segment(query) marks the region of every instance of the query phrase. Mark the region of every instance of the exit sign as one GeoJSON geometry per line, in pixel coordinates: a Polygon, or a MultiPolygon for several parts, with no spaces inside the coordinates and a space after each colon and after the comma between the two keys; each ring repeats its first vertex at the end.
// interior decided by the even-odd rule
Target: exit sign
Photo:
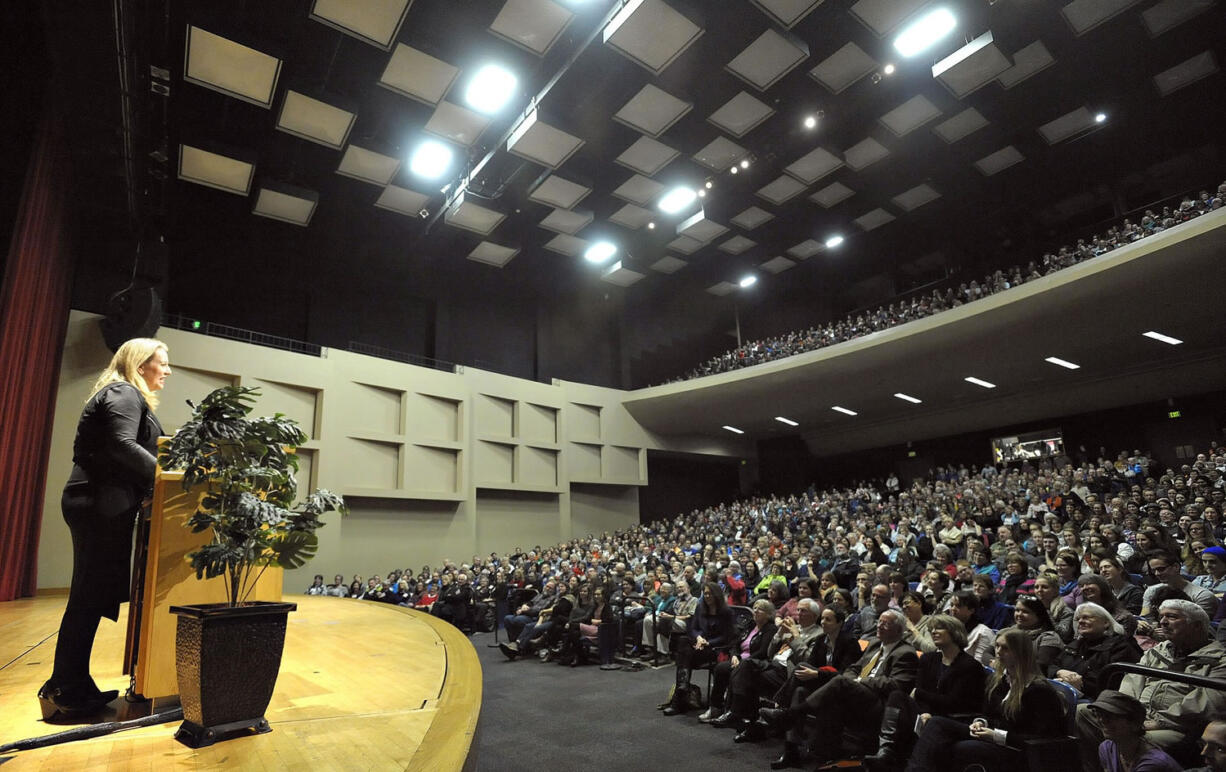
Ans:
{"type": "Polygon", "coordinates": [[[912,450],[907,452],[909,453],[907,454],[908,458],[912,458],[916,457],[917,453],[916,451],[912,450]]]}
{"type": "Polygon", "coordinates": [[[1180,410],[1173,410],[1168,412],[1168,417],[1171,419],[1175,419],[1179,418],[1183,415],[1180,410]]]}

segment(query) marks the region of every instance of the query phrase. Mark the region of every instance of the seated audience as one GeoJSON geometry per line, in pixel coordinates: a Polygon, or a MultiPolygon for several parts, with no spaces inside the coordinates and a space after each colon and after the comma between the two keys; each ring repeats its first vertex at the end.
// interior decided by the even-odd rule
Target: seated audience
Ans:
{"type": "Polygon", "coordinates": [[[953,594],[949,608],[949,614],[957,619],[968,629],[966,650],[970,656],[984,666],[988,666],[995,657],[995,644],[996,632],[978,620],[978,599],[974,593],[969,591],[960,591],[953,594]]]}
{"type": "Polygon", "coordinates": [[[1084,601],[1074,613],[1077,636],[1072,643],[1067,644],[1053,657],[1046,670],[1049,677],[1067,683],[1084,696],[1094,700],[1105,687],[1117,685],[1102,682],[1100,676],[1102,669],[1112,662],[1138,662],[1143,653],[1131,635],[1127,633],[1116,618],[1102,606],[1091,601],[1084,601]]]}
{"type": "Polygon", "coordinates": [[[1136,615],[1140,614],[1143,600],[1143,589],[1131,581],[1125,569],[1123,561],[1117,557],[1104,557],[1099,561],[1098,574],[1106,579],[1112,591],[1120,604],[1131,614],[1136,615]]]}
{"type": "Polygon", "coordinates": [[[1146,555],[1150,574],[1158,581],[1144,592],[1141,616],[1151,617],[1153,613],[1152,598],[1157,587],[1165,585],[1180,591],[1183,595],[1203,609],[1211,620],[1217,611],[1218,601],[1212,592],[1191,582],[1180,573],[1181,564],[1173,552],[1157,550],[1146,555]]]}
{"type": "Polygon", "coordinates": [[[733,718],[733,711],[725,710],[727,689],[734,671],[750,662],[765,662],[768,657],[768,651],[772,644],[776,629],[774,607],[768,600],[762,599],[754,602],[752,609],[754,625],[739,639],[728,659],[717,663],[714,669],[708,709],[697,718],[702,723],[710,723],[716,720],[730,723],[733,718]]]}
{"type": "Polygon", "coordinates": [[[1180,772],[1184,767],[1145,738],[1144,724],[1146,713],[1145,707],[1133,697],[1116,691],[1104,690],[1088,708],[1102,725],[1105,738],[1097,750],[1100,768],[1104,772],[1180,772]]]}
{"type": "Polygon", "coordinates": [[[689,707],[688,697],[692,670],[696,666],[704,666],[715,661],[720,647],[733,644],[736,634],[733,616],[718,585],[714,583],[707,583],[703,585],[702,598],[685,634],[679,636],[676,657],[675,689],[672,701],[664,710],[664,714],[670,716],[685,713],[689,707]]]}

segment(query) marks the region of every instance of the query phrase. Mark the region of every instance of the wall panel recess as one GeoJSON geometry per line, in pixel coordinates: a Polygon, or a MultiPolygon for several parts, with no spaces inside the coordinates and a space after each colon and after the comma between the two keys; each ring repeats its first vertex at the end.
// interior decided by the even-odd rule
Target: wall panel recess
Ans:
{"type": "Polygon", "coordinates": [[[558,442],[558,409],[529,402],[518,402],[519,414],[516,435],[517,439],[533,442],[554,444],[558,442]]]}
{"type": "Polygon", "coordinates": [[[640,449],[631,447],[608,445],[604,449],[604,476],[605,480],[622,481],[639,481],[642,477],[640,470],[640,449]]]}
{"type": "Polygon", "coordinates": [[[479,487],[485,484],[509,485],[515,481],[515,452],[516,448],[514,444],[480,439],[475,442],[472,474],[475,484],[479,487]]]}
{"type": "Polygon", "coordinates": [[[260,387],[261,396],[257,404],[257,415],[269,415],[279,412],[296,421],[311,441],[319,439],[317,423],[319,408],[318,403],[320,394],[320,390],[260,379],[251,384],[260,387]]]}
{"type": "Polygon", "coordinates": [[[392,435],[402,434],[402,413],[403,391],[362,383],[353,383],[354,394],[349,397],[348,413],[350,431],[377,433],[392,435]]]}
{"type": "Polygon", "coordinates": [[[347,487],[375,489],[395,489],[400,487],[400,456],[402,445],[397,442],[370,439],[350,438],[350,470],[347,487]]]}
{"type": "Polygon", "coordinates": [[[462,404],[461,400],[416,392],[412,392],[406,396],[406,435],[413,440],[439,440],[447,442],[459,442],[462,437],[462,404]]]}
{"type": "Polygon", "coordinates": [[[511,400],[484,394],[478,394],[475,399],[475,429],[479,437],[498,438],[504,438],[509,439],[515,436],[514,418],[515,414],[515,403],[511,400]]]}
{"type": "Polygon", "coordinates": [[[598,406],[582,404],[572,402],[568,404],[567,415],[568,439],[577,442],[600,442],[602,436],[601,429],[601,408],[598,406]]]}
{"type": "Polygon", "coordinates": [[[461,482],[460,451],[417,444],[409,444],[405,450],[406,458],[404,484],[406,490],[415,492],[455,494],[460,491],[461,482]]]}
{"type": "Polygon", "coordinates": [[[601,480],[602,475],[602,464],[601,460],[602,450],[601,445],[577,442],[569,442],[568,447],[568,471],[570,479],[588,482],[601,480]]]}

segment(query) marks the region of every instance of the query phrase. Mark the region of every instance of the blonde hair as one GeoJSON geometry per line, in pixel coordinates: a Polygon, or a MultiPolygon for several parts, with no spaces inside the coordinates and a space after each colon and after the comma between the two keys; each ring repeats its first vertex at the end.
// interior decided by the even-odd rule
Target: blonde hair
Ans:
{"type": "Polygon", "coordinates": [[[150,338],[134,338],[126,341],[117,349],[110,362],[96,380],[90,393],[90,398],[109,385],[116,383],[127,383],[137,388],[144,398],[151,410],[156,410],[159,398],[149,389],[138,369],[155,356],[158,351],[168,351],[167,345],[159,340],[150,338]]]}
{"type": "Polygon", "coordinates": [[[986,694],[990,696],[1008,675],[1009,696],[1001,705],[1002,715],[1011,722],[1017,718],[1021,710],[1024,691],[1030,684],[1035,682],[1046,684],[1046,680],[1037,664],[1035,644],[1026,631],[1013,627],[1001,632],[997,639],[997,643],[1003,643],[1013,655],[1015,663],[1012,673],[1008,673],[998,660],[994,660],[995,672],[987,682],[986,694]]]}

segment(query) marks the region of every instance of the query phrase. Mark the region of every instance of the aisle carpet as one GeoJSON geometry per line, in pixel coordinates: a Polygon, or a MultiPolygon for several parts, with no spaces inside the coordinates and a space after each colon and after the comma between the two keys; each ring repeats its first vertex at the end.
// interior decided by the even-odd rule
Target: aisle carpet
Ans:
{"type": "MultiPolygon", "coordinates": [[[[697,710],[682,716],[666,717],[654,708],[666,698],[675,673],[671,667],[637,672],[600,670],[597,666],[568,668],[530,658],[508,661],[498,648],[488,648],[494,634],[476,634],[471,637],[483,667],[483,698],[477,742],[477,771],[502,772],[568,770],[668,770],[672,772],[698,772],[751,770],[761,772],[781,753],[782,741],[774,738],[755,744],[734,744],[733,729],[713,729],[697,722],[697,710]]],[[[706,672],[696,672],[693,681],[706,691],[706,672]]]]}

